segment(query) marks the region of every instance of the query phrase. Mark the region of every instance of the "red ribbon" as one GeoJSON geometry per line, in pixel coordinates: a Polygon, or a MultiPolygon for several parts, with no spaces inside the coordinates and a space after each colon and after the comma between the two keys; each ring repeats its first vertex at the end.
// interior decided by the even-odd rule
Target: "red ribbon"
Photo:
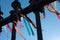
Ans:
{"type": "Polygon", "coordinates": [[[50,5],[50,8],[51,6],[54,11],[48,9],[51,13],[52,12],[55,13],[58,18],[59,19],[60,19],[60,15],[55,9],[53,5],[51,4],[49,4],[47,7],[48,8],[49,5],[50,5]]]}
{"type": "Polygon", "coordinates": [[[22,26],[20,22],[20,21],[19,19],[17,23],[20,27],[21,29],[22,27],[22,26]]]}
{"type": "Polygon", "coordinates": [[[7,25],[10,30],[11,33],[12,31],[12,29],[10,25],[8,23],[7,25]]]}

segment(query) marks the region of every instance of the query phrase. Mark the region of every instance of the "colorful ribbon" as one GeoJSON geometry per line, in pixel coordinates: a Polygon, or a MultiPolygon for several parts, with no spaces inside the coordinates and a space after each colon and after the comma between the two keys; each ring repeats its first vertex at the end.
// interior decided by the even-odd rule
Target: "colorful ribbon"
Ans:
{"type": "Polygon", "coordinates": [[[57,15],[58,19],[60,19],[60,15],[55,9],[52,4],[50,4],[48,5],[47,6],[48,10],[51,12],[55,13],[57,15]],[[51,8],[48,7],[50,6],[51,8]]]}
{"type": "Polygon", "coordinates": [[[19,14],[24,18],[24,16],[28,19],[28,20],[33,26],[34,27],[36,28],[36,26],[30,18],[24,15],[23,14],[19,14]]]}
{"type": "Polygon", "coordinates": [[[24,22],[25,24],[29,35],[31,35],[27,24],[26,21],[27,20],[23,17],[24,18],[24,22]]]}
{"type": "MultiPolygon", "coordinates": [[[[17,31],[19,35],[25,40],[26,40],[26,39],[19,30],[16,26],[15,24],[14,27],[16,31],[16,33],[17,31]]],[[[14,21],[13,20],[13,24],[18,22],[14,21]]],[[[20,22],[19,19],[18,21],[20,22]]]]}
{"type": "Polygon", "coordinates": [[[55,0],[54,5],[55,11],[56,9],[56,2],[55,0]]]}
{"type": "Polygon", "coordinates": [[[12,29],[10,25],[8,23],[7,25],[10,30],[11,33],[12,31],[12,29]]]}
{"type": "Polygon", "coordinates": [[[21,23],[20,24],[20,20],[18,20],[17,23],[20,27],[21,29],[23,27],[21,23]]]}
{"type": "Polygon", "coordinates": [[[17,23],[20,27],[21,29],[23,27],[21,23],[20,22],[19,18],[17,21],[18,22],[14,21],[13,22],[17,23]]]}
{"type": "Polygon", "coordinates": [[[34,28],[36,28],[36,26],[33,22],[29,17],[25,16],[29,22],[33,25],[34,28]]]}
{"type": "Polygon", "coordinates": [[[25,19],[27,20],[32,33],[33,36],[34,34],[33,30],[27,18],[25,19]]]}
{"type": "Polygon", "coordinates": [[[19,35],[25,40],[26,40],[26,39],[18,29],[15,25],[14,29],[15,27],[16,33],[17,31],[19,35]]]}

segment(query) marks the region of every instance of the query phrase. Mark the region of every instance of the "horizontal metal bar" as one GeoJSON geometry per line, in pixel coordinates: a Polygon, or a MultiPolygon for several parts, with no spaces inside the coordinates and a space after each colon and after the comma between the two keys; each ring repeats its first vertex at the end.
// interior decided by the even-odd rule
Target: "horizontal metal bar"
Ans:
{"type": "MultiPolygon", "coordinates": [[[[26,8],[22,9],[22,12],[24,15],[27,15],[28,13],[32,12],[32,10],[33,8],[32,7],[34,7],[34,5],[40,5],[40,7],[42,7],[42,5],[45,6],[47,4],[51,3],[52,2],[57,0],[43,0],[43,1],[38,1],[38,2],[33,3],[32,5],[30,5],[27,7],[26,8]],[[31,8],[32,8],[32,9],[31,8]]],[[[11,15],[6,18],[0,21],[0,27],[3,26],[13,21],[13,20],[16,20],[16,15],[11,15]]]]}

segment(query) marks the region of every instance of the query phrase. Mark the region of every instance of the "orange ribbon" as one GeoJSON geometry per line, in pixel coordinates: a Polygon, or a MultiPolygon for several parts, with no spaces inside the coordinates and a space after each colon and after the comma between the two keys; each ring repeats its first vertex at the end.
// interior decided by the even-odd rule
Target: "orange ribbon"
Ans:
{"type": "Polygon", "coordinates": [[[18,29],[15,25],[14,29],[15,27],[16,33],[17,31],[19,35],[25,40],[26,40],[26,39],[18,29]]]}

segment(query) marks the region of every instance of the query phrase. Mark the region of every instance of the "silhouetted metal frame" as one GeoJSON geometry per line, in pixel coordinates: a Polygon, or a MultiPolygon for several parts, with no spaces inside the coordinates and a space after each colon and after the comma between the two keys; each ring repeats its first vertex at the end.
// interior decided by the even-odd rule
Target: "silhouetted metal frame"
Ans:
{"type": "Polygon", "coordinates": [[[42,30],[41,25],[40,16],[39,11],[35,11],[35,13],[34,11],[36,19],[37,31],[37,39],[39,40],[43,40],[42,34],[42,30]]]}
{"type": "Polygon", "coordinates": [[[13,23],[12,28],[12,33],[11,40],[16,40],[16,30],[15,29],[16,23],[13,23]]]}
{"type": "MultiPolygon", "coordinates": [[[[29,14],[30,12],[32,12],[31,7],[33,7],[35,5],[39,4],[42,7],[42,5],[45,6],[47,4],[51,3],[52,2],[56,1],[56,0],[46,0],[41,2],[39,0],[38,2],[32,4],[32,5],[29,5],[29,6],[23,9],[22,9],[22,12],[25,15],[29,14]],[[41,5],[41,4],[43,4],[41,5]]],[[[0,21],[0,27],[3,26],[13,21],[13,20],[16,20],[16,17],[15,14],[14,15],[11,15],[0,21]]]]}
{"type": "MultiPolygon", "coordinates": [[[[31,5],[30,5],[22,10],[22,12],[25,16],[26,15],[31,12],[32,12],[31,7],[33,7],[35,5],[40,5],[40,7],[42,7],[48,4],[54,1],[57,1],[55,0],[42,0],[44,1],[39,1],[34,3],[31,5]],[[42,6],[42,5],[43,5],[43,6],[42,6]]],[[[35,11],[36,18],[37,30],[38,40],[43,40],[42,35],[41,24],[39,16],[39,12],[37,11],[35,11]]],[[[11,15],[4,19],[0,21],[0,27],[1,27],[13,21],[14,19],[15,21],[17,17],[14,15],[16,14],[12,15],[11,15]]],[[[16,38],[12,39],[10,40],[16,40],[14,39],[16,38]]],[[[12,32],[13,38],[14,36],[12,32]]],[[[14,28],[13,27],[13,29],[14,29],[14,28]]]]}

